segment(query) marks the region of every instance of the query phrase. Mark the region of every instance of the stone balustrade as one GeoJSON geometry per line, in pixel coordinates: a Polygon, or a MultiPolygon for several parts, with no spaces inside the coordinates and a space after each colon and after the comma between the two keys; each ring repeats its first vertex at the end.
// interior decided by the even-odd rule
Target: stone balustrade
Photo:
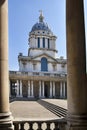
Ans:
{"type": "Polygon", "coordinates": [[[66,121],[64,120],[28,120],[30,121],[26,120],[27,121],[23,120],[17,120],[13,122],[14,128],[14,130],[65,130],[66,121]]]}
{"type": "Polygon", "coordinates": [[[61,72],[54,73],[50,72],[27,72],[13,71],[9,71],[9,74],[12,75],[18,75],[22,76],[20,75],[31,76],[44,76],[57,77],[66,77],[67,75],[67,74],[63,72],[61,75],[61,72]]]}

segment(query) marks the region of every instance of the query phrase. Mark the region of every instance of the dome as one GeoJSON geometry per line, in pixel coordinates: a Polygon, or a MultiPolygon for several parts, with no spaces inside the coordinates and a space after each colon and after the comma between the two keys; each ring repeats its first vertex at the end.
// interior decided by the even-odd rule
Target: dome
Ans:
{"type": "Polygon", "coordinates": [[[39,30],[47,31],[47,32],[52,34],[52,32],[50,28],[49,29],[48,24],[43,21],[44,17],[43,18],[42,11],[39,17],[39,22],[38,22],[35,24],[33,26],[31,30],[31,32],[33,32],[39,30]]]}
{"type": "Polygon", "coordinates": [[[42,30],[47,31],[50,33],[52,33],[47,24],[43,22],[38,22],[40,23],[37,23],[32,27],[31,32],[38,30],[42,30]]]}

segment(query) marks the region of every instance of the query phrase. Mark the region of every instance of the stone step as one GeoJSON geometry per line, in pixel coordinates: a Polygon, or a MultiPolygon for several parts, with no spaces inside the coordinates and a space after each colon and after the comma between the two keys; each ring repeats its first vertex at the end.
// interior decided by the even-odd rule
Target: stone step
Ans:
{"type": "Polygon", "coordinates": [[[61,107],[53,104],[46,101],[40,100],[38,100],[38,103],[42,105],[47,109],[56,115],[61,118],[64,118],[65,117],[67,113],[67,109],[61,107]]]}

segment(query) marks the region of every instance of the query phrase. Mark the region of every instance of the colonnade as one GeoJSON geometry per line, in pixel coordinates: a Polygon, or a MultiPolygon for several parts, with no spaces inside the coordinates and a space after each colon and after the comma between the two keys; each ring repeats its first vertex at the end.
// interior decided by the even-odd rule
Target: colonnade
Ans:
{"type": "MultiPolygon", "coordinates": [[[[68,70],[67,81],[68,102],[68,106],[67,123],[66,130],[87,130],[87,103],[86,98],[87,93],[86,76],[86,63],[85,42],[84,15],[83,0],[66,0],[66,24],[67,48],[67,66],[68,70]]],[[[8,72],[8,27],[7,29],[8,23],[8,7],[7,5],[8,1],[6,0],[0,0],[0,129],[3,130],[13,130],[13,128],[11,116],[9,108],[9,97],[8,72]]]]}
{"type": "MultiPolygon", "coordinates": [[[[55,83],[55,81],[51,81],[47,82],[50,84],[48,85],[50,86],[45,86],[45,81],[38,81],[38,85],[37,88],[39,89],[38,94],[38,98],[45,98],[46,97],[45,92],[45,91],[49,91],[49,95],[48,98],[56,98],[56,87],[57,87],[58,88],[59,87],[59,92],[58,91],[59,95],[57,98],[66,98],[66,87],[67,89],[66,85],[66,81],[59,81],[59,85],[60,86],[56,86],[56,81],[55,83]],[[48,89],[45,88],[47,87],[48,89]]],[[[13,84],[16,84],[15,88],[12,88],[11,84],[8,86],[10,87],[9,91],[10,89],[9,94],[11,98],[12,93],[11,90],[14,89],[16,90],[16,97],[23,97],[23,83],[22,82],[24,81],[20,80],[15,80],[17,81],[13,84]]],[[[27,97],[30,98],[34,98],[35,97],[34,93],[35,85],[33,80],[29,80],[27,81],[28,83],[26,87],[27,87],[27,97]]],[[[11,80],[9,83],[12,82],[11,80]]],[[[14,80],[13,81],[14,83],[14,80]]]]}

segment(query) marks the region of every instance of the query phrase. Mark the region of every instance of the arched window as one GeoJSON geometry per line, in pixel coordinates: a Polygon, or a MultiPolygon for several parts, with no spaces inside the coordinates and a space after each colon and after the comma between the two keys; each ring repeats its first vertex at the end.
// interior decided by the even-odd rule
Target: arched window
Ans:
{"type": "Polygon", "coordinates": [[[48,71],[48,65],[47,60],[44,56],[41,60],[41,71],[48,71]]]}
{"type": "Polygon", "coordinates": [[[40,38],[38,36],[38,48],[40,48],[40,38]]]}
{"type": "Polygon", "coordinates": [[[45,48],[45,38],[43,38],[43,48],[45,48]]]}

